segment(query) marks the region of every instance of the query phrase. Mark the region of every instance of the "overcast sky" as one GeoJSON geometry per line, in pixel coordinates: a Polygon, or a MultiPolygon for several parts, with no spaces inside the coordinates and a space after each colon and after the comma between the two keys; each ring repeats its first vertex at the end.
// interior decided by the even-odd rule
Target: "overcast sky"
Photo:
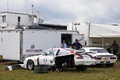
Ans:
{"type": "Polygon", "coordinates": [[[34,5],[33,10],[35,14],[38,11],[40,11],[40,15],[44,22],[54,24],[68,24],[74,22],[85,22],[87,21],[96,23],[109,24],[116,23],[120,23],[120,0],[0,0],[0,11],[6,11],[8,6],[9,11],[29,13],[32,13],[32,4],[34,5]]]}

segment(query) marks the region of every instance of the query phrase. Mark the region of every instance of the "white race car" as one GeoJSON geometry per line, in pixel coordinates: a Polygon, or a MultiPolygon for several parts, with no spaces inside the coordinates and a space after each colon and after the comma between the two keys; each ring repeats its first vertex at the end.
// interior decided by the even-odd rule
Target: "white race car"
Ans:
{"type": "Polygon", "coordinates": [[[90,55],[82,53],[85,52],[81,50],[77,50],[69,48],[64,49],[62,48],[50,48],[47,50],[42,54],[37,56],[27,57],[24,61],[24,67],[28,69],[29,70],[33,70],[36,64],[37,65],[43,65],[43,64],[47,65],[52,68],[54,66],[55,68],[57,64],[58,65],[62,67],[64,66],[64,62],[67,68],[71,68],[76,67],[77,70],[85,71],[88,67],[88,66],[93,65],[95,65],[95,59],[90,55]]]}
{"type": "Polygon", "coordinates": [[[85,47],[81,48],[86,51],[85,52],[89,53],[91,55],[95,58],[96,62],[96,65],[104,65],[108,67],[113,67],[115,62],[116,62],[117,58],[117,56],[108,52],[105,48],[95,47],[85,47]]]}

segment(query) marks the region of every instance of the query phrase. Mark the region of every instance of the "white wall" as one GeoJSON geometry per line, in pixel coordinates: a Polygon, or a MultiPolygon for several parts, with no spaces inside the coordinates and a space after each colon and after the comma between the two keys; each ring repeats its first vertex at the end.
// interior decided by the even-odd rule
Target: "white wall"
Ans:
{"type": "Polygon", "coordinates": [[[2,22],[2,16],[8,15],[5,13],[2,14],[0,14],[0,26],[5,27],[3,26],[7,26],[7,20],[6,22],[2,22]]]}
{"type": "Polygon", "coordinates": [[[77,31],[79,31],[79,34],[84,34],[84,40],[86,41],[87,45],[89,45],[89,23],[80,23],[80,25],[74,25],[74,23],[70,24],[67,26],[67,30],[76,30],[76,28],[77,28],[77,31]],[[75,27],[77,27],[75,28],[75,27]]]}
{"type": "Polygon", "coordinates": [[[30,15],[26,14],[22,14],[10,13],[1,13],[0,16],[0,27],[7,26],[7,23],[9,27],[16,27],[18,24],[18,17],[20,17],[20,25],[32,25],[32,17],[30,15]],[[2,22],[2,16],[5,15],[6,15],[6,22],[2,22]]]}
{"type": "Polygon", "coordinates": [[[20,25],[32,25],[32,20],[29,19],[33,19],[28,15],[16,14],[9,14],[7,15],[8,19],[8,23],[13,26],[19,25],[18,24],[18,17],[20,17],[20,25]]]}

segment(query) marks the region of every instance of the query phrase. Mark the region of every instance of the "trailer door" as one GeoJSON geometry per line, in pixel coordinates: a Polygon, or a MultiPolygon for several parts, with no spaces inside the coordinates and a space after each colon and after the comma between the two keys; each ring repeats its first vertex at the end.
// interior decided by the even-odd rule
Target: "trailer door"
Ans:
{"type": "Polygon", "coordinates": [[[0,55],[4,56],[3,57],[3,59],[8,60],[20,60],[20,31],[16,30],[1,30],[0,33],[0,55]]]}
{"type": "Polygon", "coordinates": [[[77,39],[79,40],[79,44],[80,42],[83,46],[84,44],[84,34],[72,34],[72,43],[74,43],[76,38],[77,39]]]}

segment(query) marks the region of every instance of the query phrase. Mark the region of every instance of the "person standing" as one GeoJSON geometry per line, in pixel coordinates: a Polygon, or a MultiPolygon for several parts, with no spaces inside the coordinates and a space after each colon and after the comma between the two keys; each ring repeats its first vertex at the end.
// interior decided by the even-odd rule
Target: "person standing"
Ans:
{"type": "Polygon", "coordinates": [[[79,50],[79,49],[83,47],[79,42],[77,38],[73,44],[72,43],[72,48],[79,50]]]}
{"type": "Polygon", "coordinates": [[[116,56],[119,49],[119,46],[114,39],[114,42],[110,48],[111,49],[112,48],[114,56],[115,54],[116,56]]]}
{"type": "Polygon", "coordinates": [[[64,39],[61,44],[61,48],[67,48],[67,45],[64,39]]]}

